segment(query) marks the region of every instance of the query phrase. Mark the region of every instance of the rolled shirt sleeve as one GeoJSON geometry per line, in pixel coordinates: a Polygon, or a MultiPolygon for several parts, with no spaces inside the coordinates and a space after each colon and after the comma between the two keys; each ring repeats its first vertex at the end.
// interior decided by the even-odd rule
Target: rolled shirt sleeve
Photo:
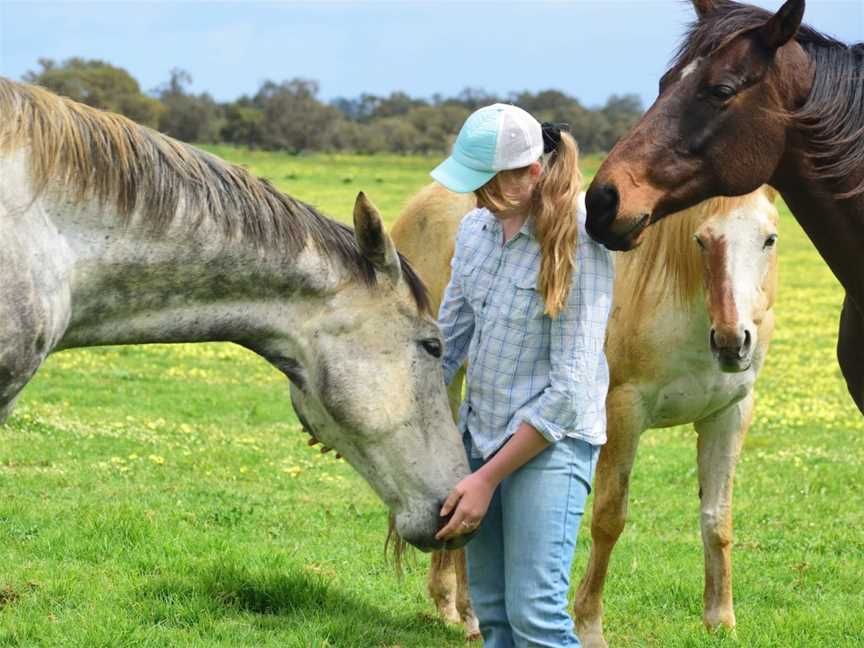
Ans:
{"type": "Polygon", "coordinates": [[[598,408],[605,409],[605,403],[597,403],[597,380],[608,380],[608,370],[604,353],[605,332],[612,300],[614,270],[611,254],[604,248],[588,238],[582,229],[578,251],[572,286],[565,308],[551,323],[550,356],[550,384],[535,400],[525,406],[516,418],[530,424],[551,443],[559,441],[569,433],[580,431],[587,436],[599,436],[590,431],[600,416],[602,425],[601,436],[605,441],[605,410],[598,414],[598,408]]]}

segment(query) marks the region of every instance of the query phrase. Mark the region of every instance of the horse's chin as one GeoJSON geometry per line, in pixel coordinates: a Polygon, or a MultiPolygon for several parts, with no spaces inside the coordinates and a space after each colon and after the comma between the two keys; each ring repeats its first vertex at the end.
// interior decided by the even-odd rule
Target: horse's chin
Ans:
{"type": "Polygon", "coordinates": [[[595,233],[590,230],[588,232],[594,240],[600,243],[610,251],[621,252],[625,252],[632,251],[640,245],[644,237],[646,231],[652,222],[651,217],[646,214],[641,217],[623,233],[616,233],[608,229],[604,232],[600,233],[595,233]]]}
{"type": "Polygon", "coordinates": [[[463,547],[476,535],[476,531],[469,534],[464,534],[448,540],[444,544],[444,550],[452,550],[459,549],[463,547]]]}
{"type": "Polygon", "coordinates": [[[715,359],[718,364],[718,368],[724,373],[734,374],[744,372],[750,369],[752,365],[752,357],[746,357],[742,358],[737,356],[732,356],[721,353],[715,353],[715,359]]]}

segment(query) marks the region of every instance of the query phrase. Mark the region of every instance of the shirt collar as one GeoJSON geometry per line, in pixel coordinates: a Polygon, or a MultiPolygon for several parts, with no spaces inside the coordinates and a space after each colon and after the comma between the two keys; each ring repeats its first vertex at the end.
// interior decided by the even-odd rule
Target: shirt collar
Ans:
{"type": "MultiPolygon", "coordinates": [[[[484,230],[492,233],[498,236],[502,236],[502,227],[499,220],[487,209],[486,211],[486,220],[483,226],[484,230]]],[[[512,237],[510,241],[516,240],[521,234],[532,239],[536,239],[536,231],[533,217],[529,216],[523,224],[517,234],[512,237]]]]}

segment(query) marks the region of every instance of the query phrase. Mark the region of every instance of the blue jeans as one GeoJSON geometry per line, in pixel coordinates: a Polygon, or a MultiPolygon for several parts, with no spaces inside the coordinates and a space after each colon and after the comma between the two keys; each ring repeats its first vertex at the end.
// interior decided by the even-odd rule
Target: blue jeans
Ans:
{"type": "MultiPolygon", "coordinates": [[[[579,439],[567,438],[549,447],[504,480],[494,494],[488,511],[475,537],[466,547],[470,593],[486,648],[536,647],[569,648],[582,646],[575,633],[567,602],[571,568],[577,535],[596,466],[599,448],[579,439]]],[[[474,472],[485,463],[482,459],[472,458],[468,451],[471,468],[474,472]]],[[[470,438],[465,434],[466,448],[470,448],[470,438]]]]}

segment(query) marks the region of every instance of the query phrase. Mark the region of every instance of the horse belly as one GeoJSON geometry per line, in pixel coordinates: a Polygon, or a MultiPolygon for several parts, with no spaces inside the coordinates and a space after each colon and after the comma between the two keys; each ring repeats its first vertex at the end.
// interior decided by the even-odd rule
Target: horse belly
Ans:
{"type": "Polygon", "coordinates": [[[754,378],[750,370],[739,374],[723,374],[715,369],[707,375],[694,373],[685,374],[667,383],[658,391],[651,417],[650,427],[667,427],[691,423],[717,412],[744,398],[752,389],[754,378]]]}

